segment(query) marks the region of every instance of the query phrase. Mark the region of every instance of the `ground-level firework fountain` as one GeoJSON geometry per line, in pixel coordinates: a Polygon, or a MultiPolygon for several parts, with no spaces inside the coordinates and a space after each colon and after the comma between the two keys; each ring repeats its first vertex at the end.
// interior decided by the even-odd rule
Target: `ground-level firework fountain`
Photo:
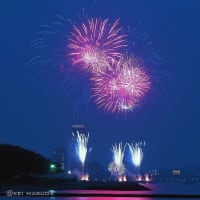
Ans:
{"type": "Polygon", "coordinates": [[[112,176],[116,177],[119,182],[126,181],[125,170],[126,172],[125,165],[123,163],[124,154],[126,145],[124,146],[123,147],[122,143],[117,144],[119,145],[116,144],[112,145],[112,149],[111,149],[113,153],[113,157],[114,157],[112,162],[109,164],[108,169],[111,173],[112,176]]]}
{"type": "Polygon", "coordinates": [[[85,162],[88,150],[87,145],[88,145],[89,135],[88,133],[88,135],[82,134],[77,131],[76,134],[72,133],[74,137],[76,137],[77,144],[76,148],[77,154],[82,166],[82,173],[80,179],[81,180],[87,181],[89,178],[88,174],[85,174],[85,162]]]}
{"type": "Polygon", "coordinates": [[[128,144],[131,154],[132,162],[135,167],[136,171],[136,176],[140,182],[139,178],[140,180],[140,169],[141,163],[143,159],[143,152],[142,147],[145,146],[145,142],[139,142],[137,143],[130,143],[128,144]]]}

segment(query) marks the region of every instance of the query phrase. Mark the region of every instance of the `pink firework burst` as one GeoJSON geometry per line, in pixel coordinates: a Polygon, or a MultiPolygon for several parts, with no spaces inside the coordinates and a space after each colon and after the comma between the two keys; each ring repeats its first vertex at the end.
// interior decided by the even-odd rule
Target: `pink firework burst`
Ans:
{"type": "Polygon", "coordinates": [[[133,57],[129,59],[123,59],[115,63],[115,70],[109,70],[99,73],[95,73],[91,79],[93,83],[92,85],[93,97],[99,108],[102,108],[107,111],[114,112],[128,111],[132,110],[139,104],[141,100],[150,89],[151,87],[151,83],[149,75],[147,74],[142,65],[142,59],[137,58],[133,57]]]}
{"type": "Polygon", "coordinates": [[[70,33],[68,48],[70,52],[68,55],[71,57],[72,63],[74,65],[78,65],[85,69],[91,69],[89,70],[99,71],[103,68],[107,66],[112,60],[118,59],[123,55],[118,51],[127,45],[125,40],[126,36],[123,32],[122,28],[119,24],[119,19],[110,24],[108,19],[103,20],[96,18],[92,18],[87,21],[79,26],[73,24],[73,31],[70,33]]]}

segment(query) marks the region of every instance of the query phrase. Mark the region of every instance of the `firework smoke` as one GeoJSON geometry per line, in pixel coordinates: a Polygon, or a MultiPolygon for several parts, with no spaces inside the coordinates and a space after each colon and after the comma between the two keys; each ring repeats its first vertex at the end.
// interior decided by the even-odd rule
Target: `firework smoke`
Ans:
{"type": "Polygon", "coordinates": [[[114,161],[113,161],[109,164],[108,169],[112,176],[114,176],[118,178],[120,176],[124,175],[126,170],[125,165],[123,163],[119,166],[116,165],[114,161]]]}
{"type": "Polygon", "coordinates": [[[109,164],[108,169],[111,173],[113,175],[117,177],[121,176],[121,175],[125,174],[125,165],[123,163],[124,154],[126,145],[123,147],[122,143],[117,144],[119,145],[116,144],[112,145],[112,149],[111,149],[113,153],[114,160],[109,164]]]}

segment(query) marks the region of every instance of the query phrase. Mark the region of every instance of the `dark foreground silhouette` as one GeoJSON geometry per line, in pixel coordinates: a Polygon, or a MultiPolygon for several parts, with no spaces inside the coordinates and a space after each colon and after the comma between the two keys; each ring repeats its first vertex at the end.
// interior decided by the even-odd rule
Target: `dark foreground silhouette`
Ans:
{"type": "Polygon", "coordinates": [[[137,191],[141,190],[142,191],[149,190],[149,189],[143,186],[133,182],[122,183],[114,182],[93,182],[91,181],[87,182],[83,182],[75,180],[63,179],[55,179],[37,178],[39,179],[25,180],[19,180],[4,182],[0,187],[0,191],[6,191],[10,189],[15,190],[22,190],[26,191],[29,190],[34,191],[55,190],[116,190],[133,191],[137,191]]]}

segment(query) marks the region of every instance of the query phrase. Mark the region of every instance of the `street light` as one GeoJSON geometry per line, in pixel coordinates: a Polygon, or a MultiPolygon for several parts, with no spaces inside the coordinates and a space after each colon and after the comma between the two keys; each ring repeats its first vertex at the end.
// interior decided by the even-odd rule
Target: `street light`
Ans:
{"type": "Polygon", "coordinates": [[[50,168],[51,170],[55,170],[56,169],[56,165],[54,164],[50,164],[50,168]]]}

